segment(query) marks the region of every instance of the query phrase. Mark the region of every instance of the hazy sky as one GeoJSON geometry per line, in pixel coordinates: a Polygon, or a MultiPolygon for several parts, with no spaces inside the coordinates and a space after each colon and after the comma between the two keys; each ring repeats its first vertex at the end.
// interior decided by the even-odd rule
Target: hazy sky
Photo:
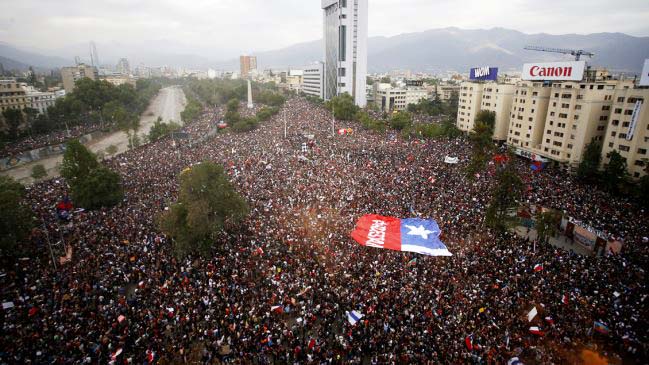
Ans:
{"type": "MultiPolygon", "coordinates": [[[[95,40],[98,44],[114,42],[137,44],[152,40],[164,40],[169,48],[202,50],[218,48],[235,54],[275,49],[301,42],[320,39],[322,30],[322,18],[319,0],[38,0],[0,0],[0,41],[27,48],[54,49],[95,40]]],[[[369,0],[369,36],[383,35],[387,36],[442,27],[480,28],[503,27],[530,33],[544,32],[554,34],[570,33],[621,32],[639,36],[649,36],[649,0],[375,0],[369,0]]]]}

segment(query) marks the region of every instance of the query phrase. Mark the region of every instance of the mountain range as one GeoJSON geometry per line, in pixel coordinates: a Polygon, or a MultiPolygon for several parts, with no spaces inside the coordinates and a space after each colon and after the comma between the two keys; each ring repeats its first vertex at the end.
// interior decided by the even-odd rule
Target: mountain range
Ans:
{"type": "MultiPolygon", "coordinates": [[[[524,62],[570,60],[572,56],[553,53],[529,51],[522,49],[527,45],[586,50],[596,55],[591,59],[586,58],[590,65],[605,67],[613,71],[638,74],[645,59],[649,58],[649,37],[636,37],[621,33],[569,34],[560,35],[540,34],[528,34],[513,30],[499,28],[470,30],[451,27],[387,37],[368,37],[368,72],[383,72],[396,69],[437,73],[449,71],[468,72],[469,67],[482,66],[495,66],[506,72],[519,70],[524,62]]],[[[239,59],[226,54],[237,54],[230,51],[222,53],[223,59],[218,60],[218,54],[193,51],[189,46],[162,40],[129,44],[121,43],[97,44],[101,60],[108,64],[115,64],[120,57],[127,57],[133,67],[141,62],[151,66],[164,65],[189,68],[235,70],[239,68],[239,59]]],[[[24,51],[5,43],[0,43],[0,60],[8,70],[7,64],[30,65],[40,68],[54,68],[73,64],[74,54],[86,55],[87,45],[75,45],[55,51],[24,51]]],[[[256,53],[259,69],[274,68],[300,67],[323,59],[323,40],[315,40],[276,50],[256,53]]]]}

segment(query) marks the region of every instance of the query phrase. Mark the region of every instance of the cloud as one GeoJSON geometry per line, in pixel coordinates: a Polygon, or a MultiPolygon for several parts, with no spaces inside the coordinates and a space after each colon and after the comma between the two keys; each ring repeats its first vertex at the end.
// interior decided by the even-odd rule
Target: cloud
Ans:
{"type": "MultiPolygon", "coordinates": [[[[168,40],[169,48],[183,44],[207,55],[230,53],[234,54],[265,51],[320,38],[322,31],[322,16],[319,0],[99,0],[5,0],[0,18],[0,31],[4,42],[28,48],[57,49],[94,40],[98,43],[146,44],[150,40],[168,40]]],[[[635,35],[649,35],[649,27],[645,24],[649,16],[649,2],[645,0],[628,0],[614,5],[608,0],[544,0],[460,0],[369,0],[369,36],[397,34],[451,26],[470,29],[500,27],[531,33],[543,32],[552,34],[608,32],[623,32],[635,35]]]]}

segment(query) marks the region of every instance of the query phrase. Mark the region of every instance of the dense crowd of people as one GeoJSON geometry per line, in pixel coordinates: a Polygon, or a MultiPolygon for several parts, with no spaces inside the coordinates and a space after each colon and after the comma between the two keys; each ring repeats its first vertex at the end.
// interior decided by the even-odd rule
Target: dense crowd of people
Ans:
{"type": "Polygon", "coordinates": [[[43,147],[61,144],[71,139],[78,138],[84,135],[92,132],[100,128],[100,124],[90,124],[88,125],[73,126],[68,130],[59,130],[44,134],[26,136],[22,139],[4,144],[0,150],[0,158],[13,156],[43,147]]]}
{"type": "MultiPolygon", "coordinates": [[[[466,179],[465,167],[472,151],[467,139],[405,140],[393,133],[375,134],[354,124],[337,121],[335,128],[353,128],[353,134],[332,135],[330,111],[299,98],[291,98],[277,115],[254,131],[241,134],[219,133],[201,143],[172,143],[168,137],[109,159],[108,165],[122,175],[126,199],[113,209],[74,212],[69,223],[58,222],[53,208],[69,189],[62,178],[30,186],[27,198],[43,226],[33,232],[33,245],[43,254],[5,262],[0,273],[2,303],[13,303],[0,310],[0,363],[107,363],[122,364],[221,363],[380,364],[387,363],[504,364],[514,356],[529,364],[578,363],[583,350],[593,351],[614,363],[621,357],[639,364],[647,359],[647,337],[646,231],[649,215],[624,197],[613,197],[585,186],[558,170],[533,173],[524,161],[516,161],[526,186],[524,201],[559,209],[625,242],[623,255],[600,257],[582,256],[510,234],[497,236],[482,224],[494,182],[493,165],[473,180],[466,179]],[[180,171],[207,159],[223,165],[236,188],[251,205],[251,214],[240,227],[223,233],[216,242],[212,257],[174,258],[171,241],[156,228],[155,219],[176,198],[180,171]],[[425,217],[437,220],[452,257],[431,257],[359,246],[349,236],[358,217],[370,213],[399,217],[425,217]],[[54,268],[48,260],[47,240],[72,247],[71,260],[54,268]],[[354,310],[365,315],[352,326],[344,313],[354,310]],[[595,320],[608,326],[608,334],[593,330],[595,320]],[[445,156],[459,157],[460,164],[444,164],[445,156]],[[535,306],[539,314],[529,323],[528,312],[535,306]],[[538,326],[543,335],[530,333],[529,326],[538,326]],[[288,138],[284,139],[284,122],[288,127],[288,138]]],[[[183,128],[195,142],[209,132],[224,113],[223,109],[206,110],[201,118],[183,128]]]]}

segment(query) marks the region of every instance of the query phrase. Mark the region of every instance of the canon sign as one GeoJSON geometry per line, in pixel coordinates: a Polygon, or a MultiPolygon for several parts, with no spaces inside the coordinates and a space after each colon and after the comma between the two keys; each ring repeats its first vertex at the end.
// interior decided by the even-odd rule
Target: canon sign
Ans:
{"type": "Polygon", "coordinates": [[[585,61],[573,61],[571,62],[532,63],[523,64],[522,80],[540,80],[563,81],[582,81],[585,68],[585,61]]]}

